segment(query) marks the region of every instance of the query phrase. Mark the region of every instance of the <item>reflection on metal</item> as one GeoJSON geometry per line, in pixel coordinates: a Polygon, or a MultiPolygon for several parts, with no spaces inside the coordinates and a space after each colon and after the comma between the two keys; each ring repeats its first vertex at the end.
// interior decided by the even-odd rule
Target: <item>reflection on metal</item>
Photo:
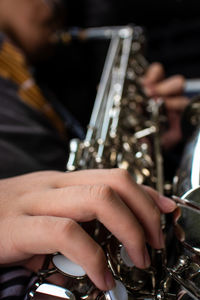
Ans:
{"type": "Polygon", "coordinates": [[[176,195],[183,196],[186,192],[199,187],[200,185],[200,161],[199,157],[200,149],[200,129],[198,128],[194,133],[186,146],[183,154],[183,158],[178,172],[176,178],[175,176],[174,185],[174,195],[176,195]]]}
{"type": "MultiPolygon", "coordinates": [[[[92,38],[93,33],[98,33],[97,37],[110,38],[110,45],[91,117],[86,136],[84,141],[72,140],[70,147],[71,151],[67,165],[67,171],[97,168],[121,168],[127,170],[137,183],[146,184],[163,193],[163,167],[160,142],[160,131],[162,127],[161,116],[162,102],[147,98],[139,81],[148,65],[143,55],[144,41],[143,30],[139,27],[126,27],[91,29],[84,31],[85,37],[92,38]]],[[[164,251],[154,251],[150,249],[152,260],[152,267],[148,270],[140,270],[130,263],[128,255],[122,245],[106,230],[102,228],[100,224],[96,222],[96,229],[92,235],[105,251],[109,265],[116,279],[123,283],[129,299],[154,299],[159,294],[157,280],[162,278],[162,265],[165,260],[164,251]]],[[[104,293],[98,291],[88,278],[77,277],[75,281],[69,275],[67,287],[78,299],[88,299],[114,300],[114,292],[104,293]]],[[[63,268],[57,265],[55,256],[53,260],[58,272],[63,273],[63,268]]],[[[65,268],[64,273],[69,274],[65,268]]]]}
{"type": "Polygon", "coordinates": [[[198,187],[200,184],[200,132],[197,139],[197,142],[195,146],[193,158],[191,174],[191,179],[192,187],[193,189],[198,187]]]}
{"type": "MultiPolygon", "coordinates": [[[[172,196],[172,198],[177,204],[186,208],[187,207],[189,209],[193,210],[197,213],[200,214],[200,205],[197,204],[199,203],[194,202],[191,200],[189,200],[185,198],[180,198],[176,196],[172,196]]],[[[190,192],[191,194],[191,191],[190,192]]]]}
{"type": "MultiPolygon", "coordinates": [[[[99,36],[112,38],[88,129],[86,136],[84,141],[72,140],[70,148],[71,151],[67,166],[68,171],[97,168],[121,168],[127,170],[137,183],[144,184],[155,188],[162,193],[164,184],[163,179],[163,166],[160,142],[160,132],[162,128],[163,117],[162,112],[162,102],[147,98],[140,84],[140,79],[144,72],[147,65],[142,53],[144,38],[141,28],[137,27],[113,28],[112,29],[104,28],[99,30],[99,36]]],[[[90,300],[120,300],[124,299],[133,300],[171,300],[200,299],[200,218],[199,214],[200,200],[199,176],[200,164],[200,135],[199,130],[187,146],[181,167],[174,182],[174,200],[178,205],[173,218],[174,229],[172,235],[163,221],[163,228],[166,232],[166,249],[156,250],[149,248],[152,264],[148,270],[139,270],[132,263],[122,244],[99,222],[95,222],[93,230],[91,223],[89,232],[105,251],[109,267],[122,289],[118,292],[115,290],[107,292],[99,291],[93,284],[87,276],[71,276],[71,272],[58,266],[55,262],[59,256],[65,259],[62,255],[56,254],[52,258],[57,269],[49,269],[51,258],[39,274],[38,286],[29,294],[35,300],[41,293],[44,280],[53,273],[65,273],[67,281],[62,292],[71,291],[64,299],[77,300],[85,299],[90,300]]],[[[54,299],[55,295],[54,286],[50,287],[54,290],[50,293],[54,299]]],[[[93,31],[87,31],[88,36],[93,34],[97,29],[93,31]]],[[[194,117],[189,113],[190,119],[194,117]]]]}
{"type": "Polygon", "coordinates": [[[186,146],[179,171],[176,178],[175,177],[174,192],[181,198],[174,196],[173,198],[179,206],[174,213],[174,229],[175,235],[178,241],[177,246],[178,258],[175,265],[167,270],[170,275],[182,288],[179,299],[200,299],[200,219],[200,214],[199,216],[200,208],[200,138],[199,121],[196,122],[199,118],[199,105],[200,103],[199,98],[194,100],[185,112],[185,120],[187,120],[189,125],[194,120],[197,128],[189,142],[186,146]]]}
{"type": "Polygon", "coordinates": [[[176,237],[179,242],[178,246],[179,250],[178,251],[179,255],[175,265],[171,268],[167,268],[167,271],[170,277],[182,287],[185,292],[183,295],[183,300],[188,295],[186,299],[200,299],[200,230],[199,232],[200,224],[200,187],[187,191],[181,198],[174,196],[173,199],[177,202],[178,206],[174,214],[174,230],[176,237]]]}
{"type": "Polygon", "coordinates": [[[44,284],[36,284],[34,293],[33,291],[31,295],[35,300],[57,300],[61,299],[76,300],[75,296],[68,290],[66,289],[55,285],[43,283],[44,284]]]}
{"type": "MultiPolygon", "coordinates": [[[[120,38],[125,39],[132,35],[132,31],[133,27],[127,26],[114,26],[112,27],[90,28],[85,29],[77,28],[77,27],[69,29],[68,31],[64,31],[62,30],[55,33],[52,37],[52,42],[56,43],[60,42],[66,44],[67,44],[73,40],[73,39],[77,39],[81,41],[88,40],[92,40],[92,39],[96,40],[100,39],[101,40],[110,40],[115,36],[120,36],[120,38]]],[[[134,26],[136,32],[134,34],[136,38],[140,35],[144,38],[141,34],[142,32],[142,27],[138,27],[134,26]]],[[[138,50],[139,46],[140,48],[140,43],[136,43],[132,46],[134,46],[134,50],[138,50]]]]}
{"type": "MultiPolygon", "coordinates": [[[[175,187],[174,192],[181,197],[174,196],[173,198],[178,205],[178,207],[174,214],[174,229],[175,235],[178,241],[177,245],[178,257],[175,265],[167,270],[170,275],[182,288],[179,299],[200,299],[200,219],[200,214],[199,216],[200,208],[200,132],[198,127],[186,147],[185,152],[184,152],[181,165],[175,181],[175,187]]],[[[195,100],[187,110],[186,118],[190,123],[195,118],[195,114],[198,114],[199,108],[199,101],[195,100]],[[198,107],[197,111],[195,107],[198,107]]]]}
{"type": "MultiPolygon", "coordinates": [[[[163,193],[163,179],[162,158],[159,139],[161,123],[160,118],[161,102],[148,99],[144,93],[140,83],[140,78],[143,74],[147,64],[142,54],[144,38],[141,27],[129,27],[121,28],[117,28],[109,29],[111,40],[110,46],[91,117],[86,136],[84,141],[71,140],[71,151],[67,167],[68,171],[75,170],[97,168],[108,168],[117,167],[128,170],[133,177],[137,182],[149,185],[163,193]]],[[[103,31],[108,29],[102,28],[103,31]]]]}

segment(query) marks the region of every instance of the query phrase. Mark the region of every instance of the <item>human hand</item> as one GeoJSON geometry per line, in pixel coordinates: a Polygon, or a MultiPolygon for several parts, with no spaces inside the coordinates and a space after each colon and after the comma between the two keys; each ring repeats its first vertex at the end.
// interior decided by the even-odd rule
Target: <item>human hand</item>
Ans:
{"type": "Polygon", "coordinates": [[[149,267],[150,261],[146,245],[147,241],[153,248],[163,248],[164,244],[160,221],[160,212],[167,213],[176,209],[173,201],[160,195],[149,187],[138,186],[131,178],[127,171],[116,169],[109,170],[90,170],[67,173],[55,172],[40,172],[8,179],[0,180],[0,266],[30,259],[35,255],[49,254],[59,252],[83,267],[87,274],[97,287],[103,290],[111,289],[114,285],[112,277],[107,266],[107,262],[102,249],[81,227],[77,222],[86,222],[97,219],[102,223],[122,242],[135,265],[140,268],[149,267]]]}
{"type": "Polygon", "coordinates": [[[171,148],[177,144],[181,139],[182,137],[181,124],[181,113],[189,103],[189,99],[182,95],[184,90],[185,84],[185,79],[182,75],[178,75],[172,76],[168,78],[165,78],[165,73],[164,69],[162,65],[158,63],[151,64],[144,77],[142,81],[146,92],[149,97],[158,98],[162,98],[164,101],[167,113],[168,120],[169,124],[169,128],[162,136],[162,144],[165,149],[171,148]]]}

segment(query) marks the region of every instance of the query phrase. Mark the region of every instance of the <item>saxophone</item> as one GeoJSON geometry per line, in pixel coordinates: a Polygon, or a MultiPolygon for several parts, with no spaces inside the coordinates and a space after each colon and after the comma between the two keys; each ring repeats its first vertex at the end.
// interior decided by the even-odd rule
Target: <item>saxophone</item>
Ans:
{"type": "MultiPolygon", "coordinates": [[[[127,170],[138,184],[144,184],[152,187],[160,193],[164,193],[164,185],[162,151],[160,144],[160,135],[165,125],[166,118],[163,113],[163,105],[162,100],[149,99],[145,94],[140,83],[140,79],[148,65],[143,54],[145,38],[141,27],[133,26],[108,28],[90,29],[86,33],[93,38],[95,32],[99,38],[106,38],[111,40],[104,68],[87,132],[84,142],[74,138],[70,144],[70,152],[67,167],[68,172],[84,169],[101,168],[119,168],[127,170]]],[[[200,266],[199,254],[200,250],[198,230],[194,230],[198,222],[200,207],[199,193],[200,173],[195,187],[183,191],[183,172],[186,168],[182,166],[174,181],[174,200],[178,203],[178,207],[168,227],[166,219],[162,217],[163,230],[166,234],[166,250],[150,250],[153,265],[148,270],[140,270],[135,267],[130,260],[123,245],[97,221],[90,225],[90,232],[94,239],[101,245],[105,252],[109,266],[116,280],[116,291],[100,292],[92,283],[80,267],[75,266],[59,253],[47,258],[42,269],[39,273],[38,281],[30,293],[30,298],[35,300],[42,299],[61,299],[114,300],[152,299],[150,300],[200,299],[200,286],[199,282],[200,266]],[[60,287],[45,283],[45,279],[58,271],[68,278],[66,286],[60,287]],[[170,252],[170,246],[173,241],[176,245],[174,253],[170,252]],[[49,268],[50,262],[53,262],[53,268],[49,268]],[[190,228],[195,235],[190,236],[190,228]]],[[[196,154],[200,146],[200,135],[193,140],[196,144],[196,154]]],[[[184,173],[186,178],[191,177],[184,173]]]]}

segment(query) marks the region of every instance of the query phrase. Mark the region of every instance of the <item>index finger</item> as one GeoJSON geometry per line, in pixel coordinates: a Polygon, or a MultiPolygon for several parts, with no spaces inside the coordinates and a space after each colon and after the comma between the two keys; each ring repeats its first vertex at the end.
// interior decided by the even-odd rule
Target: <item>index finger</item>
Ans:
{"type": "Polygon", "coordinates": [[[142,79],[142,83],[146,86],[147,85],[152,85],[164,79],[165,75],[165,72],[163,67],[161,63],[155,62],[150,65],[142,79]]]}
{"type": "MultiPolygon", "coordinates": [[[[70,185],[76,185],[78,180],[80,184],[88,184],[92,185],[99,184],[106,184],[110,186],[120,197],[126,204],[136,217],[142,225],[148,238],[148,242],[153,246],[151,247],[160,248],[163,243],[161,240],[162,236],[160,224],[160,217],[159,210],[156,204],[156,201],[141,189],[132,179],[128,172],[124,170],[118,169],[113,169],[107,170],[103,169],[101,170],[91,170],[68,173],[57,178],[57,186],[62,187],[70,185]]],[[[169,203],[166,203],[166,207],[167,205],[170,212],[171,208],[171,203],[169,199],[169,203]]],[[[158,194],[155,195],[159,198],[158,194]]]]}
{"type": "Polygon", "coordinates": [[[146,268],[150,263],[146,246],[146,238],[143,230],[137,219],[128,207],[110,187],[102,184],[97,185],[88,185],[72,186],[64,188],[56,189],[45,192],[41,198],[41,194],[36,193],[32,194],[28,203],[25,203],[25,209],[24,213],[31,215],[45,215],[72,219],[78,222],[86,222],[97,219],[123,243],[136,266],[142,268],[146,268]]]}
{"type": "Polygon", "coordinates": [[[181,75],[176,75],[169,78],[162,81],[163,82],[158,83],[152,87],[151,88],[151,93],[153,96],[164,97],[176,95],[181,95],[179,94],[183,93],[185,84],[185,78],[181,75]]]}

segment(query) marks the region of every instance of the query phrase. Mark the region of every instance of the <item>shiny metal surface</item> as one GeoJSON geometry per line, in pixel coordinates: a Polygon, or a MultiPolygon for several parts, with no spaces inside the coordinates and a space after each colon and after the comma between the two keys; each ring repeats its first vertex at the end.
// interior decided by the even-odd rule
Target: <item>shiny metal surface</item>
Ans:
{"type": "MultiPolygon", "coordinates": [[[[62,30],[55,33],[52,38],[52,42],[56,43],[60,42],[66,44],[70,42],[74,39],[82,40],[82,41],[95,39],[96,40],[100,39],[105,40],[111,40],[113,36],[118,35],[123,38],[126,38],[132,28],[133,27],[127,26],[114,26],[110,27],[106,27],[88,28],[85,29],[77,27],[70,28],[67,32],[62,30]]],[[[138,26],[134,26],[136,32],[134,34],[136,40],[139,35],[141,36],[142,32],[142,28],[138,26]]]]}
{"type": "MultiPolygon", "coordinates": [[[[103,29],[99,32],[100,36],[107,34],[111,38],[111,42],[88,129],[84,142],[76,139],[71,141],[69,159],[67,165],[67,171],[73,171],[82,169],[101,168],[120,168],[128,170],[137,183],[149,185],[163,194],[164,185],[162,153],[160,143],[160,135],[163,125],[162,102],[147,98],[140,84],[140,78],[143,74],[147,65],[142,53],[144,38],[141,28],[135,27],[124,27],[126,28],[103,29]]],[[[162,219],[163,228],[166,238],[166,249],[160,250],[153,250],[149,248],[152,264],[148,270],[139,270],[131,262],[125,250],[118,240],[99,223],[95,222],[92,235],[105,251],[109,266],[115,278],[122,283],[128,295],[128,300],[138,299],[145,300],[175,300],[200,299],[200,221],[199,217],[200,205],[200,131],[198,129],[188,144],[187,144],[180,169],[174,181],[174,200],[178,206],[168,227],[162,219]]],[[[87,277],[68,278],[65,288],[71,292],[73,299],[102,300],[121,300],[119,292],[114,299],[111,293],[99,291],[87,277]]],[[[186,117],[196,127],[200,123],[197,115],[200,108],[198,101],[195,101],[187,112],[186,117]]],[[[50,270],[47,263],[44,269],[41,273],[39,285],[43,284],[43,280],[55,272],[63,273],[55,263],[56,269],[50,270]]]]}
{"type": "MultiPolygon", "coordinates": [[[[173,198],[176,202],[178,206],[174,214],[174,232],[178,241],[177,245],[178,253],[178,257],[175,265],[168,269],[169,274],[182,288],[181,298],[177,299],[200,299],[200,220],[200,131],[198,126],[192,137],[186,146],[182,159],[182,163],[175,179],[174,191],[180,197],[174,196],[173,198]]],[[[189,107],[190,114],[189,115],[190,121],[194,118],[197,119],[194,114],[199,114],[199,108],[191,114],[191,107],[189,107]]],[[[195,100],[191,105],[198,104],[195,100]]]]}
{"type": "MultiPolygon", "coordinates": [[[[120,168],[128,170],[136,182],[142,184],[146,184],[157,189],[161,194],[163,191],[163,165],[160,144],[160,129],[162,126],[160,121],[162,102],[147,98],[140,84],[140,77],[144,74],[147,64],[143,54],[143,47],[144,37],[141,28],[137,27],[126,27],[110,29],[111,42],[91,117],[86,136],[84,141],[72,140],[70,147],[71,151],[67,166],[67,171],[96,168],[120,168]]],[[[160,270],[155,272],[155,266],[148,270],[140,270],[133,266],[127,266],[122,257],[121,252],[122,246],[112,235],[108,234],[103,240],[103,244],[99,242],[105,250],[108,259],[108,263],[116,279],[120,280],[126,288],[129,294],[129,299],[154,299],[156,294],[156,278],[161,275],[160,270]]],[[[153,265],[156,265],[157,259],[161,265],[164,260],[162,251],[156,252],[151,250],[153,259],[153,265]]],[[[99,295],[100,299],[107,299],[112,300],[108,294],[99,295]]],[[[107,29],[101,29],[100,34],[104,33],[108,33],[107,29]]],[[[98,235],[94,238],[98,241],[98,235]]],[[[122,254],[126,257],[126,252],[122,254]]]]}
{"type": "Polygon", "coordinates": [[[64,288],[55,285],[44,283],[42,284],[36,283],[35,287],[35,291],[34,291],[30,294],[31,296],[31,298],[33,298],[36,300],[56,300],[60,299],[76,300],[75,296],[68,290],[64,288]]]}
{"type": "Polygon", "coordinates": [[[175,194],[181,196],[185,194],[185,192],[199,187],[200,183],[200,155],[199,157],[200,149],[200,132],[198,128],[186,146],[183,156],[184,158],[182,161],[181,165],[176,178],[175,179],[174,190],[175,194]]]}
{"type": "Polygon", "coordinates": [[[143,74],[147,65],[142,52],[144,36],[141,33],[141,28],[126,27],[122,30],[114,31],[97,95],[85,140],[83,141],[72,140],[71,145],[71,149],[77,149],[71,152],[67,166],[68,171],[73,170],[95,168],[108,168],[117,167],[127,169],[138,183],[145,183],[156,188],[161,192],[163,191],[163,181],[162,158],[159,140],[160,128],[160,108],[163,104],[158,101],[150,100],[145,95],[140,84],[140,78],[143,74]]]}

